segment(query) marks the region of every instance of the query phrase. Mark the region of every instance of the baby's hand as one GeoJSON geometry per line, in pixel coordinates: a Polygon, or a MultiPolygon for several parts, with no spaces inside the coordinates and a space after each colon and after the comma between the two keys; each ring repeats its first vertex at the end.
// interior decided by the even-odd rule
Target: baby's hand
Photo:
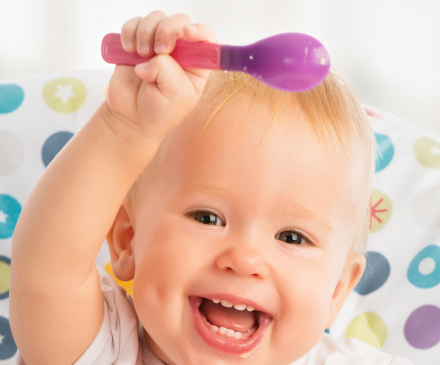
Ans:
{"type": "Polygon", "coordinates": [[[196,105],[200,98],[206,83],[210,71],[203,69],[183,69],[169,54],[173,51],[177,39],[184,38],[193,41],[206,41],[216,43],[217,40],[212,30],[202,23],[192,24],[190,18],[184,14],[176,14],[169,17],[162,11],[155,11],[144,17],[138,17],[128,20],[123,26],[121,32],[121,39],[123,47],[127,52],[137,52],[142,56],[148,57],[155,56],[147,62],[135,66],[117,65],[110,80],[107,95],[107,102],[108,108],[114,117],[112,123],[123,123],[112,130],[121,130],[122,124],[148,138],[160,140],[189,114],[196,105]]]}

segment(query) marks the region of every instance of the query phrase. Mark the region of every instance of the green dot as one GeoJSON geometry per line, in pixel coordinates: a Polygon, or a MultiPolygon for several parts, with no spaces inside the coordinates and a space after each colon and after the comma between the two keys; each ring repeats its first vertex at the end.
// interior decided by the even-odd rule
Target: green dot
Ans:
{"type": "Polygon", "coordinates": [[[360,340],[378,349],[382,347],[385,342],[387,335],[387,329],[385,324],[381,318],[376,314],[372,312],[366,312],[354,318],[347,328],[345,335],[346,338],[355,338],[360,340]]]}
{"type": "Polygon", "coordinates": [[[416,158],[421,165],[428,168],[436,169],[440,170],[440,143],[433,139],[428,137],[422,137],[415,142],[414,149],[414,153],[416,158]]]}
{"type": "Polygon", "coordinates": [[[10,265],[3,261],[0,261],[0,294],[3,294],[9,291],[10,279],[10,265]]]}
{"type": "Polygon", "coordinates": [[[61,113],[71,113],[77,110],[83,103],[87,94],[85,85],[79,80],[71,78],[57,78],[46,83],[43,89],[43,98],[46,104],[52,109],[61,113]]]}

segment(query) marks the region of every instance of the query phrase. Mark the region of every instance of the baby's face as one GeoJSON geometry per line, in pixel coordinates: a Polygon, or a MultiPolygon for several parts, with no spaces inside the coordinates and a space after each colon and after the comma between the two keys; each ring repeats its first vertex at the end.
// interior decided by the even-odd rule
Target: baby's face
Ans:
{"type": "Polygon", "coordinates": [[[271,364],[289,364],[305,355],[318,341],[326,327],[330,326],[352,286],[349,278],[344,287],[344,267],[351,242],[347,231],[346,194],[352,178],[349,165],[334,156],[328,156],[308,122],[288,118],[274,123],[264,144],[259,148],[269,117],[264,110],[256,111],[243,129],[248,106],[237,110],[237,105],[228,105],[215,116],[198,140],[204,119],[192,123],[193,128],[181,128],[168,145],[170,149],[154,181],[143,190],[136,214],[130,213],[134,231],[134,252],[135,268],[133,294],[136,311],[147,333],[147,342],[156,354],[168,364],[271,364]],[[222,336],[220,326],[232,330],[222,336]],[[239,306],[230,308],[228,302],[239,306]]]}

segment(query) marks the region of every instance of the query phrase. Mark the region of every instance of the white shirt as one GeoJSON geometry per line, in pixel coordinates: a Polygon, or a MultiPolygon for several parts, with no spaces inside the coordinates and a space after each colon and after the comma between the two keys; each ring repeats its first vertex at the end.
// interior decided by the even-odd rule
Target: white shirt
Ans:
{"type": "MultiPolygon", "coordinates": [[[[147,345],[144,336],[143,329],[135,310],[132,297],[126,293],[124,288],[120,287],[104,268],[97,266],[101,284],[101,288],[104,298],[104,318],[100,330],[91,345],[73,365],[165,365],[152,352],[147,345]]],[[[357,339],[351,339],[339,340],[325,333],[315,347],[306,355],[290,365],[414,365],[408,359],[398,356],[391,356],[357,339]]],[[[26,365],[19,353],[17,365],[26,365]]]]}

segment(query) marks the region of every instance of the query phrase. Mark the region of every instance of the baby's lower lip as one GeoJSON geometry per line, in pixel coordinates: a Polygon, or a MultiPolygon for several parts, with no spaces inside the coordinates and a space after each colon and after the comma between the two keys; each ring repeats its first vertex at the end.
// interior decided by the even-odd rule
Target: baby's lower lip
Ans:
{"type": "Polygon", "coordinates": [[[206,343],[215,349],[231,354],[240,355],[251,352],[261,341],[272,319],[268,314],[261,312],[260,316],[258,329],[248,339],[242,340],[238,340],[227,338],[221,335],[214,333],[208,329],[203,320],[198,309],[203,299],[199,297],[189,296],[189,301],[192,314],[193,322],[198,333],[206,343]]]}

